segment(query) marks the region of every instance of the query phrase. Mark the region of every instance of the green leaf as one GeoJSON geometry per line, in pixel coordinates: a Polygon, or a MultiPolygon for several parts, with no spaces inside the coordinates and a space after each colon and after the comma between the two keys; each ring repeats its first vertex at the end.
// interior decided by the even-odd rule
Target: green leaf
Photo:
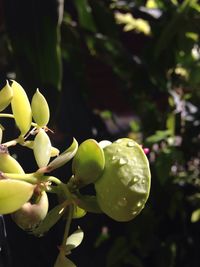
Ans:
{"type": "Polygon", "coordinates": [[[83,239],[84,235],[83,231],[80,228],[77,230],[71,235],[67,238],[66,245],[66,252],[68,253],[73,249],[79,246],[81,243],[83,239]]]}
{"type": "Polygon", "coordinates": [[[99,206],[97,201],[96,196],[84,195],[79,195],[78,198],[77,202],[79,207],[80,207],[85,210],[89,212],[96,213],[102,213],[102,212],[99,206]]]}
{"type": "Polygon", "coordinates": [[[0,180],[0,214],[8,214],[13,212],[19,209],[26,202],[30,199],[33,193],[35,186],[29,183],[22,181],[6,179],[2,179],[4,180],[0,180]]]}
{"type": "Polygon", "coordinates": [[[45,218],[40,224],[37,228],[35,228],[32,232],[35,236],[39,236],[39,237],[43,235],[50,230],[50,228],[54,226],[57,223],[64,213],[66,205],[67,205],[65,201],[64,203],[61,204],[56,206],[48,212],[47,216],[45,218]]]}
{"type": "Polygon", "coordinates": [[[194,223],[200,220],[200,209],[196,209],[198,210],[193,211],[191,217],[191,222],[194,223]]]}
{"type": "Polygon", "coordinates": [[[34,143],[33,150],[36,162],[39,167],[45,167],[49,162],[51,155],[51,142],[49,137],[45,131],[45,130],[41,128],[40,127],[39,132],[36,136],[34,140],[34,143]]]}
{"type": "Polygon", "coordinates": [[[92,14],[92,11],[90,6],[87,0],[75,0],[74,3],[76,6],[78,14],[79,22],[81,26],[82,27],[93,32],[97,31],[96,30],[96,28],[92,14]]]}
{"type": "Polygon", "coordinates": [[[146,140],[147,143],[156,143],[166,139],[171,133],[171,131],[167,130],[163,131],[155,131],[157,132],[153,135],[149,136],[146,140]]]}
{"type": "Polygon", "coordinates": [[[191,5],[193,1],[189,0],[184,0],[178,7],[176,11],[174,13],[168,24],[167,24],[163,30],[161,35],[156,44],[155,54],[155,58],[156,56],[158,58],[163,51],[167,48],[172,41],[174,37],[180,30],[181,26],[184,21],[183,19],[185,14],[186,14],[191,7],[191,5]]]}
{"type": "Polygon", "coordinates": [[[171,133],[173,136],[175,133],[175,121],[176,123],[175,118],[175,114],[173,113],[169,113],[166,123],[166,126],[167,128],[171,133]]]}
{"type": "Polygon", "coordinates": [[[76,266],[72,261],[65,257],[65,255],[61,252],[60,252],[54,265],[54,267],[76,267],[76,266]]]}
{"type": "Polygon", "coordinates": [[[73,218],[76,219],[82,218],[82,217],[86,215],[86,211],[85,210],[81,208],[76,205],[74,205],[73,218]]]}
{"type": "Polygon", "coordinates": [[[79,146],[79,147],[77,152],[73,160],[72,166],[73,172],[75,175],[75,179],[77,178],[78,182],[79,180],[81,184],[87,184],[95,182],[99,177],[102,173],[104,169],[105,163],[104,153],[103,150],[97,142],[93,139],[89,139],[85,141],[79,146]]]}
{"type": "Polygon", "coordinates": [[[56,158],[51,162],[50,163],[48,166],[48,170],[51,171],[60,167],[64,165],[73,158],[77,151],[78,147],[78,143],[75,138],[73,138],[73,142],[69,148],[68,148],[56,158]]]}

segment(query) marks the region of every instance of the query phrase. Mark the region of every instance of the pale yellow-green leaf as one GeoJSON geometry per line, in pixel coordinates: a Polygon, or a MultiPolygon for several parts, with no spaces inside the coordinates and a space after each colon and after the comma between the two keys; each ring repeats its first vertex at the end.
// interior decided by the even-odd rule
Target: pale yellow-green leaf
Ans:
{"type": "Polygon", "coordinates": [[[48,104],[44,96],[40,93],[39,89],[37,89],[35,94],[33,96],[31,104],[32,112],[33,117],[35,122],[40,126],[45,126],[48,124],[50,116],[50,113],[48,104]]]}
{"type": "Polygon", "coordinates": [[[25,91],[20,84],[13,80],[11,86],[13,90],[13,97],[11,103],[12,110],[14,117],[16,123],[21,132],[22,135],[26,134],[29,130],[31,126],[32,118],[32,113],[30,104],[29,100],[25,91]]]}
{"type": "Polygon", "coordinates": [[[68,148],[63,152],[57,156],[54,160],[49,163],[48,167],[49,171],[50,169],[51,171],[64,165],[73,158],[77,151],[78,147],[78,143],[74,137],[73,140],[73,141],[69,148],[68,148]]]}
{"type": "Polygon", "coordinates": [[[20,164],[19,164],[17,160],[7,153],[0,153],[0,171],[6,173],[24,173],[24,171],[20,164]]]}
{"type": "Polygon", "coordinates": [[[66,245],[66,252],[70,252],[73,249],[79,246],[81,243],[83,239],[84,235],[83,231],[80,228],[78,229],[72,234],[67,238],[66,245]]]}
{"type": "Polygon", "coordinates": [[[4,180],[0,180],[0,214],[8,214],[13,212],[17,210],[26,202],[30,199],[33,193],[35,186],[26,182],[22,181],[7,179],[2,179],[4,180]]]}
{"type": "Polygon", "coordinates": [[[37,163],[39,167],[46,167],[49,162],[51,155],[51,143],[49,138],[46,132],[42,129],[40,129],[38,134],[36,136],[34,140],[34,144],[33,149],[35,158],[37,163]]]}

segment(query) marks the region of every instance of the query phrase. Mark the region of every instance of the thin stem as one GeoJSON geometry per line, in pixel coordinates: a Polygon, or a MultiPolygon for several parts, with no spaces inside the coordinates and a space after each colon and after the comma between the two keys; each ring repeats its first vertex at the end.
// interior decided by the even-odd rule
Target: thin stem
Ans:
{"type": "Polygon", "coordinates": [[[68,188],[67,184],[61,183],[60,186],[61,189],[68,199],[73,199],[73,197],[71,193],[68,188]]]}
{"type": "Polygon", "coordinates": [[[14,139],[10,141],[6,142],[1,145],[3,145],[7,147],[14,146],[20,142],[21,140],[19,138],[15,138],[17,139],[14,139]]]}
{"type": "Polygon", "coordinates": [[[54,183],[58,185],[61,185],[62,183],[57,177],[51,176],[45,176],[45,180],[47,180],[54,183]]]}
{"type": "MultiPolygon", "coordinates": [[[[4,118],[9,118],[14,119],[14,115],[12,114],[4,113],[0,113],[0,119],[1,117],[4,118]]],[[[30,124],[35,127],[37,127],[37,124],[33,122],[30,124]]]]}
{"type": "Polygon", "coordinates": [[[12,114],[4,113],[0,113],[0,117],[6,118],[10,118],[14,119],[14,115],[12,114]]]}
{"type": "Polygon", "coordinates": [[[51,193],[58,194],[58,190],[57,186],[51,186],[47,187],[45,191],[48,193],[51,193]]]}
{"type": "Polygon", "coordinates": [[[70,227],[73,215],[73,210],[74,208],[72,203],[70,206],[69,204],[69,211],[66,224],[64,232],[64,234],[62,243],[62,247],[65,248],[67,239],[69,234],[70,227]]]}

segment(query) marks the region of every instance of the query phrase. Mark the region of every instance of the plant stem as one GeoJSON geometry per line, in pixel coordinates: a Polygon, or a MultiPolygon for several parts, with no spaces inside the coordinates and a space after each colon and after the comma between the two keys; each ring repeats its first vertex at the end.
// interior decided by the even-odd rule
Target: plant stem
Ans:
{"type": "MultiPolygon", "coordinates": [[[[13,114],[4,113],[0,113],[0,119],[1,117],[4,118],[8,118],[15,119],[13,114]]],[[[37,127],[37,124],[33,122],[31,124],[32,126],[37,127]]]]}
{"type": "Polygon", "coordinates": [[[65,228],[64,233],[63,239],[61,247],[63,247],[63,249],[65,249],[66,243],[69,233],[71,223],[73,215],[73,204],[69,205],[69,211],[66,224],[65,228]]]}
{"type": "Polygon", "coordinates": [[[14,146],[18,143],[20,142],[18,141],[22,141],[18,139],[20,138],[15,138],[17,139],[14,139],[10,141],[6,142],[1,145],[3,145],[7,147],[14,146]]]}
{"type": "Polygon", "coordinates": [[[58,185],[61,185],[62,183],[57,177],[51,176],[45,176],[45,180],[47,180],[54,183],[58,185]]]}
{"type": "Polygon", "coordinates": [[[14,115],[12,114],[4,113],[0,113],[0,117],[6,118],[10,118],[14,119],[14,115]]]}

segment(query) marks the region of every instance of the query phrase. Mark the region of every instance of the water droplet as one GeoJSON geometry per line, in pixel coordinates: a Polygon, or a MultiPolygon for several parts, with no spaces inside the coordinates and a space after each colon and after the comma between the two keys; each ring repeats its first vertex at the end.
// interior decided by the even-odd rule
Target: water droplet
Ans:
{"type": "Polygon", "coordinates": [[[118,205],[123,207],[127,205],[127,201],[125,197],[124,197],[118,201],[118,205]]]}
{"type": "Polygon", "coordinates": [[[134,147],[135,145],[136,144],[132,141],[129,141],[127,144],[128,147],[134,147]]]}
{"type": "Polygon", "coordinates": [[[142,206],[142,202],[140,200],[137,204],[137,207],[141,207],[142,206]]]}
{"type": "Polygon", "coordinates": [[[145,179],[142,179],[142,184],[145,184],[145,179]]]}
{"type": "Polygon", "coordinates": [[[135,211],[133,211],[132,214],[135,215],[138,213],[135,211]]]}
{"type": "Polygon", "coordinates": [[[113,161],[116,160],[116,156],[113,156],[112,159],[113,161]]]}
{"type": "Polygon", "coordinates": [[[136,177],[135,176],[133,180],[135,183],[138,182],[139,179],[136,177]]]}
{"type": "Polygon", "coordinates": [[[121,166],[126,164],[127,162],[127,160],[123,158],[120,158],[119,161],[119,163],[121,166]]]}

